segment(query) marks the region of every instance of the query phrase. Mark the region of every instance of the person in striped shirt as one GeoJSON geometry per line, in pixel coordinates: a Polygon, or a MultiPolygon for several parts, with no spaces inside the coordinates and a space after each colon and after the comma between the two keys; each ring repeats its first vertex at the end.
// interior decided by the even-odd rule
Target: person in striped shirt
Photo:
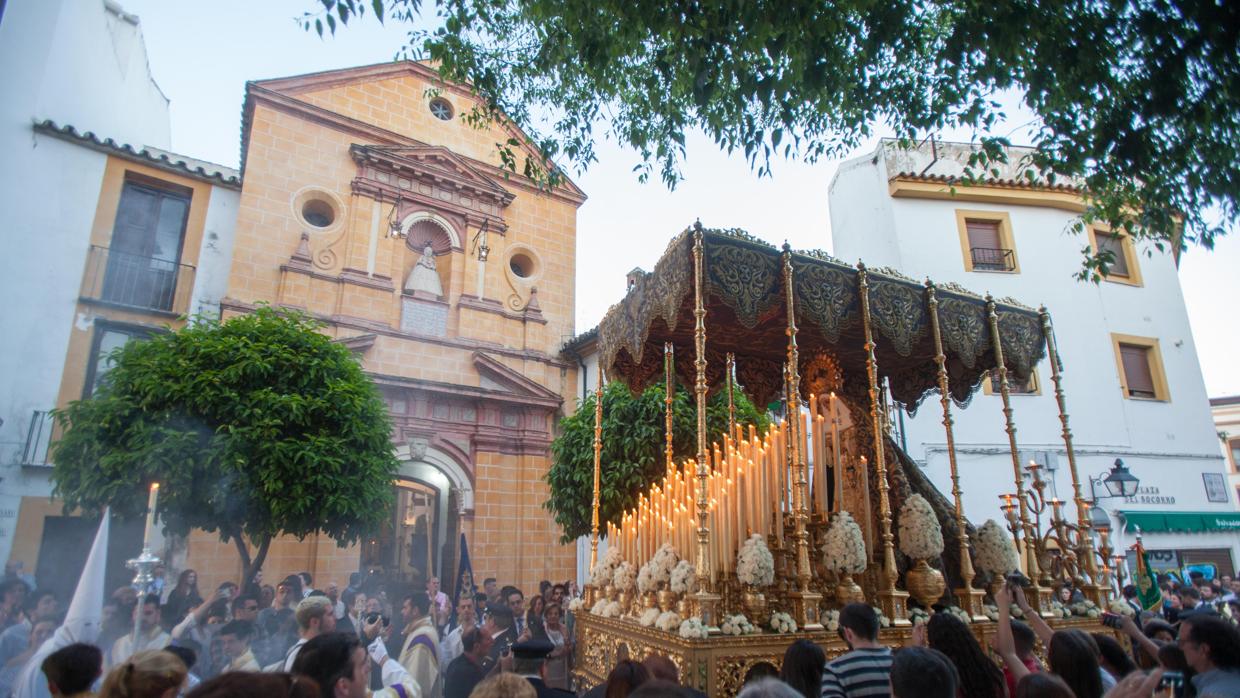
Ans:
{"type": "Polygon", "coordinates": [[[890,698],[890,674],[892,663],[892,654],[890,649],[878,643],[879,619],[872,607],[862,603],[852,603],[845,606],[840,612],[838,633],[850,648],[849,652],[827,663],[824,669],[821,694],[822,698],[890,698]]]}

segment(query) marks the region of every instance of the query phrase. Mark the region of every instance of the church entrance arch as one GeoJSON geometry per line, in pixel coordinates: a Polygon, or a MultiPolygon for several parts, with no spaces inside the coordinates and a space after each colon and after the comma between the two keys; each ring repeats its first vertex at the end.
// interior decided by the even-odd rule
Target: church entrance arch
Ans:
{"type": "Polygon", "coordinates": [[[473,490],[466,472],[451,456],[428,445],[427,439],[414,439],[394,450],[400,465],[393,485],[395,498],[392,516],[362,550],[362,569],[383,579],[390,590],[422,589],[428,576],[440,576],[442,589],[451,589],[450,580],[454,576],[462,513],[473,508],[473,490]]]}

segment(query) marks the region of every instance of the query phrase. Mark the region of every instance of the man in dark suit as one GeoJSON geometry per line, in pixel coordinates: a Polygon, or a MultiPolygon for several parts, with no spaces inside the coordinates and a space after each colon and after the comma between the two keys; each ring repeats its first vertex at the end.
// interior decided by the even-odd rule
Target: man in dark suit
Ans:
{"type": "Polygon", "coordinates": [[[444,680],[444,698],[468,698],[475,686],[487,676],[488,670],[486,661],[494,641],[491,636],[480,628],[474,628],[462,634],[461,641],[464,652],[449,664],[446,670],[444,680]]]}
{"type": "Polygon", "coordinates": [[[512,672],[523,677],[535,688],[538,698],[572,698],[574,694],[564,690],[548,687],[545,682],[545,662],[547,655],[555,648],[550,641],[539,639],[532,639],[517,643],[512,646],[513,663],[512,672]]]}
{"type": "Polygon", "coordinates": [[[488,674],[498,665],[500,660],[507,652],[513,643],[510,636],[513,624],[513,615],[506,607],[498,607],[491,610],[481,629],[493,640],[486,656],[484,667],[488,674]]]}

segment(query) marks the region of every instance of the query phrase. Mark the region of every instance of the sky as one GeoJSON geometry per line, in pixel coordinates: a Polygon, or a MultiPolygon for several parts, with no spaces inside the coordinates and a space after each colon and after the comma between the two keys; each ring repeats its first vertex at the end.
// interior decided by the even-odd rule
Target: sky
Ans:
{"type": "MultiPolygon", "coordinates": [[[[625,291],[625,274],[635,266],[651,270],[672,236],[699,218],[705,226],[743,229],[775,244],[788,241],[793,247],[831,249],[827,190],[839,162],[803,163],[777,160],[772,177],[759,177],[740,154],[726,155],[700,134],[689,134],[683,182],[672,192],[656,177],[641,185],[632,169],[640,160],[637,155],[608,141],[597,145],[598,161],[585,172],[568,172],[590,198],[579,210],[576,325],[579,332],[593,327],[625,291]]],[[[313,0],[177,0],[121,0],[124,8],[140,17],[154,79],[171,101],[173,151],[235,167],[239,159],[241,110],[245,82],[389,61],[407,41],[406,27],[366,19],[323,39],[302,29],[296,18],[319,5],[313,0]]],[[[1240,394],[1240,363],[1233,358],[1240,333],[1225,310],[1226,300],[1240,298],[1240,275],[1234,270],[1240,258],[1240,239],[1234,235],[1220,240],[1213,252],[1193,248],[1181,259],[1180,278],[1209,396],[1240,394]]],[[[1019,144],[1023,118],[1015,95],[1009,97],[1013,122],[1002,128],[1019,144]]],[[[876,138],[861,145],[854,155],[874,150],[876,138]]],[[[969,140],[969,134],[944,132],[944,139],[969,140]]]]}

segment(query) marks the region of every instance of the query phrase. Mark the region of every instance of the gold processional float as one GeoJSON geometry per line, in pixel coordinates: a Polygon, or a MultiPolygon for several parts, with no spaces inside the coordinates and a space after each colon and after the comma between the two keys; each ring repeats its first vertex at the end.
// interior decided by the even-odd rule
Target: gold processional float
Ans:
{"type": "Polygon", "coordinates": [[[1096,616],[1113,601],[1110,548],[1103,530],[1096,549],[1078,476],[1053,329],[1048,312],[973,294],[953,284],[919,283],[892,270],[850,266],[817,251],[780,250],[741,231],[706,230],[698,224],[674,239],[652,272],[637,279],[623,300],[611,308],[599,326],[600,374],[637,392],[659,378],[666,384],[666,471],[618,521],[599,523],[603,379],[596,392],[590,580],[575,619],[578,652],[574,672],[580,689],[603,682],[617,660],[659,653],[675,661],[685,682],[713,696],[734,696],[752,670],[777,670],[792,639],[811,638],[833,657],[847,649],[835,632],[838,608],[851,601],[870,601],[882,614],[881,642],[902,646],[913,625],[934,612],[953,613],[967,622],[984,644],[994,632],[995,609],[983,600],[1009,573],[1021,571],[1031,582],[1026,594],[1033,608],[1055,626],[1106,632],[1096,616]],[[1004,521],[973,529],[964,515],[953,433],[952,402],[963,408],[992,370],[999,390],[1012,462],[1015,493],[1000,495],[1004,521]],[[1060,499],[1046,500],[1038,464],[1020,464],[1008,377],[1026,379],[1044,356],[1048,356],[1077,514],[1076,523],[1065,520],[1060,499]],[[911,410],[933,392],[939,394],[952,486],[949,502],[890,437],[889,398],[911,410]],[[677,464],[672,455],[672,395],[675,382],[692,385],[696,404],[696,458],[677,464]],[[753,425],[736,424],[734,385],[760,406],[781,401],[783,418],[760,435],[753,425]],[[707,444],[706,397],[713,388],[728,394],[729,426],[723,443],[707,444]],[[1066,609],[1051,598],[1053,586],[1066,581],[1082,591],[1088,600],[1066,609]],[[609,545],[601,560],[598,554],[600,533],[609,545]],[[693,364],[673,360],[692,349],[693,364]]]}

